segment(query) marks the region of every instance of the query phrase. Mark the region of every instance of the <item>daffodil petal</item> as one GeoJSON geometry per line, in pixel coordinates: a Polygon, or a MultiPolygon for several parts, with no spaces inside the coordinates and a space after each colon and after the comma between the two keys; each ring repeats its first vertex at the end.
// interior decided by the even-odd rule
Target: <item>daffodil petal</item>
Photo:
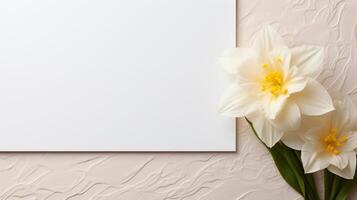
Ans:
{"type": "Polygon", "coordinates": [[[275,127],[276,127],[282,130],[291,131],[295,130],[300,127],[301,121],[301,116],[299,108],[296,103],[289,101],[287,101],[283,108],[279,113],[275,119],[271,120],[275,127]]]}
{"type": "Polygon", "coordinates": [[[333,105],[332,100],[329,94],[326,90],[320,83],[315,80],[311,79],[309,79],[306,86],[302,91],[295,94],[294,93],[293,99],[298,105],[302,113],[303,114],[312,116],[321,115],[331,111],[335,109],[333,105]]]}
{"type": "Polygon", "coordinates": [[[281,49],[286,47],[284,40],[281,37],[271,26],[268,25],[264,27],[262,31],[261,31],[257,34],[253,44],[253,48],[258,52],[261,58],[261,60],[264,60],[265,56],[263,55],[267,55],[275,49],[281,49]]]}
{"type": "Polygon", "coordinates": [[[269,57],[274,60],[269,61],[273,63],[276,62],[281,62],[282,68],[274,69],[277,70],[283,70],[284,74],[286,74],[288,73],[290,68],[291,54],[290,50],[287,46],[283,46],[278,48],[271,50],[273,51],[268,54],[270,54],[269,57]]]}
{"type": "Polygon", "coordinates": [[[319,151],[323,149],[324,148],[320,141],[323,136],[324,135],[329,131],[327,127],[328,127],[328,124],[316,124],[315,126],[310,128],[302,135],[304,140],[315,147],[315,150],[319,151]]]}
{"type": "Polygon", "coordinates": [[[291,63],[293,65],[297,66],[299,70],[301,76],[307,76],[312,78],[316,78],[320,73],[322,69],[322,65],[324,58],[324,50],[322,47],[314,46],[300,46],[291,49],[292,54],[291,63]]]}
{"type": "Polygon", "coordinates": [[[349,154],[348,152],[342,152],[338,155],[332,155],[330,158],[330,162],[329,160],[330,164],[331,164],[335,166],[340,169],[342,169],[346,167],[348,163],[349,157],[348,158],[349,154]]]}
{"type": "Polygon", "coordinates": [[[263,107],[264,111],[269,119],[275,119],[276,117],[283,108],[288,98],[288,96],[287,95],[283,95],[275,96],[270,94],[266,94],[263,98],[263,107]]]}
{"type": "MultiPolygon", "coordinates": [[[[237,69],[242,68],[248,68],[257,67],[255,52],[253,51],[249,48],[233,48],[235,49],[230,49],[225,51],[220,59],[221,62],[225,70],[229,73],[233,74],[237,74],[239,70],[237,69]]],[[[256,69],[251,69],[254,70],[256,69]]]]}
{"type": "Polygon", "coordinates": [[[320,170],[327,168],[329,164],[329,158],[326,154],[315,151],[315,147],[309,144],[304,144],[302,148],[301,155],[302,162],[304,169],[306,173],[313,173],[320,170]]]}
{"type": "Polygon", "coordinates": [[[281,140],[285,145],[293,149],[297,150],[301,150],[303,146],[304,142],[304,141],[299,135],[299,133],[285,133],[281,140]]]}
{"type": "Polygon", "coordinates": [[[306,78],[299,76],[301,77],[295,77],[288,81],[287,84],[287,88],[288,94],[291,94],[296,93],[301,91],[306,87],[308,80],[306,78]]]}
{"type": "Polygon", "coordinates": [[[356,157],[355,153],[351,152],[350,153],[348,163],[348,164],[345,168],[341,169],[333,165],[331,165],[327,168],[330,172],[335,174],[343,178],[348,179],[353,179],[354,175],[355,175],[356,165],[356,157]]]}
{"type": "Polygon", "coordinates": [[[342,146],[342,150],[345,151],[353,151],[357,149],[357,132],[353,132],[351,133],[347,136],[347,140],[345,144],[342,146]]]}
{"type": "Polygon", "coordinates": [[[263,142],[269,147],[273,147],[282,137],[283,135],[283,131],[276,129],[268,119],[262,115],[260,115],[253,117],[249,118],[249,119],[253,124],[258,136],[261,140],[263,142]]]}
{"type": "Polygon", "coordinates": [[[224,95],[222,97],[219,106],[219,112],[223,115],[229,116],[232,117],[242,117],[254,112],[258,110],[259,108],[259,102],[258,104],[257,99],[252,93],[255,89],[257,86],[254,84],[246,84],[242,85],[232,84],[226,91],[224,95]]]}
{"type": "Polygon", "coordinates": [[[336,108],[335,112],[333,112],[333,116],[332,125],[339,130],[350,131],[357,131],[357,109],[350,98],[346,97],[340,100],[334,100],[334,104],[336,108]]]}

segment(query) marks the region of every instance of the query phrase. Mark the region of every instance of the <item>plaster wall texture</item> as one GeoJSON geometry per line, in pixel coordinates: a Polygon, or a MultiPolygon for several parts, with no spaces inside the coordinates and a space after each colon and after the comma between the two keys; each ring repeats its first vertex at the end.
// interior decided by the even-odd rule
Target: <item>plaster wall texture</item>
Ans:
{"type": "MultiPolygon", "coordinates": [[[[278,173],[270,156],[263,146],[259,143],[244,121],[239,121],[238,134],[238,153],[232,153],[68,153],[12,153],[0,154],[0,200],[7,200],[258,200],[297,200],[302,198],[285,183],[278,173]]],[[[355,77],[357,73],[357,1],[350,0],[238,0],[238,43],[245,46],[250,44],[251,40],[262,25],[268,23],[275,27],[283,36],[290,46],[305,44],[325,45],[328,55],[324,64],[325,69],[320,80],[331,91],[337,90],[345,94],[350,94],[357,104],[357,81],[355,77]]],[[[356,194],[350,199],[357,199],[356,194]]]]}

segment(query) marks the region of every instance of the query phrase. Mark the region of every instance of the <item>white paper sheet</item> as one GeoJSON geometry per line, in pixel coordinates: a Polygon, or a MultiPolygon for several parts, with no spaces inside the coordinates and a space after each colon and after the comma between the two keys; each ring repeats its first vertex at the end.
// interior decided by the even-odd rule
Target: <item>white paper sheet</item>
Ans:
{"type": "Polygon", "coordinates": [[[217,110],[218,100],[225,85],[222,79],[218,58],[224,49],[235,46],[235,0],[86,0],[5,0],[0,3],[0,151],[232,151],[236,150],[235,127],[234,120],[219,116],[217,110]]]}

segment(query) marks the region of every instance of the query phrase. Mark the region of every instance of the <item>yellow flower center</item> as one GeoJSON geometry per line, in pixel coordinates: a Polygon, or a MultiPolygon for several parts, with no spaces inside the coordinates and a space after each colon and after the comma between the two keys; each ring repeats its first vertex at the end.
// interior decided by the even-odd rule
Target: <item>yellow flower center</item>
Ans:
{"type": "Polygon", "coordinates": [[[325,147],[324,151],[327,153],[335,155],[339,155],[341,153],[340,148],[346,143],[347,139],[347,137],[343,135],[338,136],[337,134],[337,130],[334,128],[332,128],[329,133],[322,138],[322,143],[323,143],[325,147]]]}
{"type": "Polygon", "coordinates": [[[283,94],[287,94],[287,90],[284,86],[283,79],[283,75],[281,71],[275,69],[278,68],[282,65],[282,60],[279,56],[278,58],[276,58],[274,63],[272,63],[276,66],[271,66],[271,65],[267,63],[263,63],[262,66],[263,69],[266,70],[265,76],[263,80],[261,81],[261,85],[262,91],[267,91],[276,96],[283,94]]]}

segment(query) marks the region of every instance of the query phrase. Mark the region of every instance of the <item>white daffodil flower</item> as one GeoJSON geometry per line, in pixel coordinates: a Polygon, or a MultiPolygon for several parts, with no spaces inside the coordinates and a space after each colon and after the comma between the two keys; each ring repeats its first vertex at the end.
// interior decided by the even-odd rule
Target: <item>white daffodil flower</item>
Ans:
{"type": "Polygon", "coordinates": [[[326,168],[331,172],[340,176],[346,179],[352,179],[355,173],[356,163],[357,133],[357,109],[349,98],[347,98],[340,100],[334,100],[334,103],[336,110],[321,117],[309,118],[303,119],[303,126],[300,131],[285,134],[282,140],[287,146],[301,151],[301,159],[306,173],[312,173],[326,168]]]}
{"type": "Polygon", "coordinates": [[[225,52],[222,61],[225,68],[229,73],[234,75],[236,79],[223,96],[220,103],[220,113],[227,116],[234,117],[241,117],[246,116],[253,124],[259,137],[267,146],[271,147],[280,140],[285,131],[297,129],[300,125],[301,115],[321,115],[334,109],[331,98],[323,86],[315,80],[322,69],[323,55],[323,49],[315,46],[300,46],[289,49],[282,39],[270,26],[266,26],[256,37],[251,48],[236,48],[225,52]]]}

